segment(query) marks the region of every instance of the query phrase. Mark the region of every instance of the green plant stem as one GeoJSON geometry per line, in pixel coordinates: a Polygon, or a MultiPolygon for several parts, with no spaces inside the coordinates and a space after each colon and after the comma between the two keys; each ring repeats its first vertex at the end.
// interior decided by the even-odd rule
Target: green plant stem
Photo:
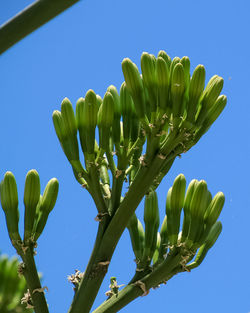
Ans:
{"type": "Polygon", "coordinates": [[[137,286],[133,284],[126,286],[123,290],[119,292],[117,298],[116,296],[112,296],[109,300],[106,301],[100,306],[95,310],[91,313],[113,313],[117,312],[122,308],[135,299],[143,294],[143,293],[142,289],[138,286],[137,286]]]}
{"type": "Polygon", "coordinates": [[[111,216],[113,216],[113,215],[119,206],[120,205],[122,189],[124,181],[126,167],[127,165],[127,159],[126,157],[127,151],[125,150],[122,155],[118,158],[117,171],[117,175],[115,176],[113,176],[112,191],[111,196],[112,205],[111,210],[111,216]]]}
{"type": "Polygon", "coordinates": [[[130,159],[133,155],[133,154],[137,153],[134,151],[138,150],[142,150],[142,148],[144,144],[146,139],[145,140],[145,136],[141,130],[140,133],[140,134],[135,143],[133,143],[133,145],[128,149],[127,158],[129,161],[130,159]]]}
{"type": "MultiPolygon", "coordinates": [[[[86,294],[85,292],[86,297],[89,301],[84,302],[83,304],[82,311],[80,307],[79,308],[80,312],[89,312],[94,301],[96,296],[96,288],[95,286],[96,280],[94,279],[96,275],[95,271],[98,267],[96,262],[96,258],[101,242],[103,234],[109,221],[110,217],[109,215],[104,215],[102,220],[99,224],[98,230],[93,250],[90,258],[85,272],[82,280],[78,290],[81,289],[81,290],[85,290],[86,294]],[[87,304],[90,302],[91,306],[87,304]]],[[[73,302],[69,310],[69,312],[70,312],[76,309],[74,309],[74,304],[79,294],[79,292],[78,291],[75,295],[73,302]]]]}
{"type": "Polygon", "coordinates": [[[83,281],[79,288],[74,300],[69,311],[71,313],[88,313],[92,306],[95,298],[106,273],[107,269],[98,271],[94,270],[93,265],[97,265],[101,262],[110,262],[112,256],[115,248],[128,222],[130,217],[136,209],[148,189],[151,185],[153,180],[159,172],[165,160],[156,155],[154,159],[149,167],[142,167],[139,171],[127,194],[116,212],[104,233],[96,255],[95,256],[95,260],[88,271],[94,273],[94,275],[84,277],[83,281]]]}
{"type": "Polygon", "coordinates": [[[90,186],[90,191],[92,198],[93,198],[96,205],[97,209],[99,213],[106,213],[108,212],[107,207],[105,203],[101,189],[100,180],[99,182],[99,177],[96,166],[95,165],[91,165],[89,168],[90,180],[89,184],[90,186]]]}
{"type": "Polygon", "coordinates": [[[38,0],[28,6],[11,19],[5,23],[0,27],[0,55],[16,43],[35,30],[74,4],[80,0],[38,0]]]}
{"type": "Polygon", "coordinates": [[[161,283],[166,282],[166,280],[173,276],[173,270],[176,275],[175,267],[177,267],[181,259],[181,255],[177,252],[171,255],[160,265],[151,273],[147,275],[139,281],[128,285],[122,290],[118,294],[117,296],[113,296],[102,304],[95,310],[91,313],[115,313],[131,302],[138,297],[143,295],[146,289],[147,293],[152,287],[157,287],[161,283]],[[144,289],[140,286],[144,286],[145,290],[143,290],[144,289]]]}
{"type": "Polygon", "coordinates": [[[31,296],[34,307],[35,313],[49,313],[48,307],[47,304],[44,293],[41,288],[42,288],[36,267],[33,253],[33,249],[30,247],[25,247],[25,252],[18,250],[19,255],[21,256],[24,264],[23,274],[27,283],[31,296]]]}
{"type": "Polygon", "coordinates": [[[116,173],[116,169],[117,171],[112,154],[109,150],[108,152],[107,150],[106,155],[108,161],[108,165],[111,171],[113,177],[115,177],[116,173]]]}

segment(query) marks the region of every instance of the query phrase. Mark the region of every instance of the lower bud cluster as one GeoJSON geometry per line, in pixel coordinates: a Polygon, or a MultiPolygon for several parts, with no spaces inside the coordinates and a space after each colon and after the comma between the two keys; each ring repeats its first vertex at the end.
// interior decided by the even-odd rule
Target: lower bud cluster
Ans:
{"type": "Polygon", "coordinates": [[[1,203],[6,218],[6,222],[10,239],[14,245],[25,245],[34,244],[40,236],[47,222],[48,216],[51,211],[54,208],[58,193],[59,184],[57,179],[53,178],[48,182],[42,196],[40,193],[40,179],[36,170],[30,170],[26,176],[23,201],[25,209],[24,212],[24,236],[22,241],[19,231],[19,220],[18,197],[16,181],[14,175],[10,172],[6,172],[5,176],[1,183],[0,193],[1,203]]]}
{"type": "Polygon", "coordinates": [[[174,249],[178,248],[183,257],[185,269],[189,270],[198,266],[204,259],[209,249],[213,246],[221,232],[222,228],[222,224],[218,219],[224,204],[225,198],[223,193],[219,192],[212,198],[205,181],[192,180],[186,191],[186,179],[182,173],[175,178],[173,185],[169,190],[167,194],[166,207],[166,214],[161,226],[160,231],[158,231],[159,223],[159,212],[156,192],[152,191],[145,197],[144,216],[145,232],[141,223],[135,214],[131,217],[130,221],[127,227],[129,231],[133,249],[135,255],[138,268],[144,270],[152,264],[153,268],[158,266],[167,259],[174,249]],[[179,228],[182,220],[182,229],[179,228]]]}

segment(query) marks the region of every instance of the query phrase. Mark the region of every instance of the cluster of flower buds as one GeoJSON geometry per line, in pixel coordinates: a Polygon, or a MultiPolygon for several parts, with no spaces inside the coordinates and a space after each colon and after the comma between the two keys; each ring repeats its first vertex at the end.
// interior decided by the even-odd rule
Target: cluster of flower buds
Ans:
{"type": "MultiPolygon", "coordinates": [[[[158,173],[153,178],[152,189],[156,188],[171,166],[176,156],[190,149],[210,127],[225,107],[227,100],[226,96],[220,95],[223,85],[223,79],[216,75],[211,78],[205,88],[205,69],[203,65],[197,65],[191,77],[190,72],[190,62],[188,57],[176,57],[172,59],[164,51],[160,51],[157,57],[144,52],[141,57],[141,74],[135,64],[126,57],[121,64],[125,80],[121,85],[119,93],[113,85],[109,86],[103,98],[98,95],[92,90],[87,91],[85,97],[78,99],[75,112],[70,101],[66,97],[62,102],[60,111],[53,111],[53,121],[56,133],[63,150],[73,169],[74,174],[78,182],[89,190],[91,194],[97,193],[102,194],[108,207],[111,192],[108,169],[112,172],[114,187],[117,179],[123,180],[127,177],[131,185],[141,166],[147,166],[156,155],[165,160],[161,165],[158,173]],[[79,148],[77,134],[79,135],[80,143],[85,159],[85,167],[80,163],[79,148]],[[145,155],[141,155],[145,141],[147,145],[145,155]],[[95,129],[98,128],[98,136],[95,129]]],[[[97,207],[100,212],[102,204],[96,200],[97,207]]],[[[116,199],[112,205],[116,207],[116,199]]],[[[113,194],[118,194],[116,190],[113,194]]]]}
{"type": "Polygon", "coordinates": [[[14,175],[10,172],[6,172],[5,176],[1,183],[0,188],[1,204],[5,214],[9,236],[13,244],[26,245],[30,243],[35,243],[40,236],[46,224],[50,212],[54,208],[58,192],[59,184],[56,178],[53,178],[48,182],[42,196],[40,193],[40,179],[36,170],[30,170],[26,176],[24,194],[23,200],[25,208],[24,217],[24,236],[22,242],[19,232],[19,220],[18,199],[18,195],[16,181],[14,175]]]}
{"type": "Polygon", "coordinates": [[[145,231],[139,219],[137,219],[135,212],[130,219],[127,227],[129,231],[133,249],[136,259],[139,268],[143,267],[143,268],[150,264],[156,250],[157,242],[158,238],[159,218],[159,212],[157,195],[155,191],[151,191],[148,195],[145,196],[144,219],[145,231]]]}
{"type": "Polygon", "coordinates": [[[0,255],[0,282],[1,280],[0,289],[0,312],[11,312],[15,313],[22,312],[33,312],[27,309],[25,311],[25,306],[21,304],[21,299],[27,289],[27,285],[25,280],[23,276],[19,276],[18,273],[20,266],[17,258],[13,258],[9,259],[6,255],[0,255]]]}
{"type": "MultiPolygon", "coordinates": [[[[191,132],[192,136],[189,140],[195,142],[204,134],[221,113],[225,106],[227,101],[226,96],[220,94],[223,87],[223,79],[216,75],[211,78],[205,89],[205,69],[203,65],[198,65],[194,71],[192,77],[190,77],[190,61],[188,57],[181,58],[176,57],[171,61],[170,57],[163,51],[159,51],[157,58],[153,54],[143,53],[141,57],[141,64],[142,76],[135,64],[128,58],[124,59],[122,63],[122,67],[125,79],[126,85],[132,97],[137,115],[144,125],[147,122],[156,127],[160,121],[164,124],[162,127],[166,132],[162,134],[161,145],[160,147],[163,151],[164,143],[169,134],[168,129],[172,130],[183,129],[187,132],[191,132]],[[167,122],[162,121],[163,116],[167,122]]],[[[188,147],[193,144],[190,143],[186,146],[188,147]]]]}
{"type": "Polygon", "coordinates": [[[197,267],[204,259],[208,251],[213,245],[221,232],[222,228],[221,222],[217,221],[224,204],[225,198],[223,192],[218,192],[213,198],[207,187],[207,183],[203,180],[199,181],[195,179],[191,181],[186,192],[186,180],[183,174],[179,174],[176,178],[172,186],[167,193],[166,208],[166,214],[159,232],[158,233],[159,223],[159,212],[156,192],[152,191],[145,197],[144,216],[145,232],[141,223],[134,213],[127,226],[129,231],[133,249],[136,259],[138,269],[144,269],[153,263],[153,267],[161,264],[176,247],[180,249],[185,261],[185,269],[191,269],[197,267]],[[183,209],[184,213],[182,229],[180,231],[181,214],[183,209]],[[191,263],[187,263],[192,260],[196,254],[195,260],[191,263]]]}

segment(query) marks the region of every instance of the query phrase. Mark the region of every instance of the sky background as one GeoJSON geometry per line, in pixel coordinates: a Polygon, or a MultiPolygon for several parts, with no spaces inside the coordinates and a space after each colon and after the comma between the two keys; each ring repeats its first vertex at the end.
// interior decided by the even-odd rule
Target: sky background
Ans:
{"type": "MultiPolygon", "coordinates": [[[[160,0],[149,1],[85,0],[78,3],[30,35],[0,56],[0,92],[1,102],[0,125],[1,138],[0,153],[0,178],[8,170],[13,172],[17,180],[20,202],[21,222],[23,218],[23,194],[25,177],[28,170],[36,168],[40,175],[42,190],[51,177],[57,177],[60,183],[58,201],[38,242],[36,261],[39,271],[43,273],[43,284],[50,289],[46,294],[51,313],[66,312],[71,302],[73,294],[72,287],[66,278],[77,269],[83,271],[90,255],[98,224],[94,220],[96,209],[87,191],[83,190],[75,180],[55,134],[51,118],[53,110],[59,109],[62,98],[67,97],[74,103],[90,89],[103,96],[110,83],[119,87],[123,80],[121,62],[124,57],[129,57],[139,66],[142,51],[156,54],[163,48],[171,57],[188,55],[191,61],[191,72],[199,64],[205,64],[207,81],[216,73],[225,79],[223,91],[228,97],[228,103],[223,113],[205,136],[194,147],[175,162],[171,170],[158,189],[159,205],[163,220],[166,194],[178,173],[184,173],[188,183],[193,178],[206,180],[213,195],[220,191],[225,192],[226,202],[220,218],[223,224],[223,232],[201,266],[189,273],[180,274],[156,290],[151,290],[148,296],[137,299],[121,312],[196,313],[246,313],[250,312],[250,257],[249,240],[250,202],[249,198],[250,122],[250,106],[248,93],[250,85],[249,0],[172,1],[160,0]]],[[[135,267],[128,233],[126,230],[119,243],[107,275],[94,306],[98,306],[105,298],[110,276],[116,276],[119,284],[128,282],[134,273],[135,267]]],[[[33,1],[11,0],[0,2],[0,25],[33,1]]],[[[10,256],[16,254],[8,239],[3,211],[0,210],[0,250],[10,256]]],[[[142,207],[137,210],[142,216],[142,207]]]]}

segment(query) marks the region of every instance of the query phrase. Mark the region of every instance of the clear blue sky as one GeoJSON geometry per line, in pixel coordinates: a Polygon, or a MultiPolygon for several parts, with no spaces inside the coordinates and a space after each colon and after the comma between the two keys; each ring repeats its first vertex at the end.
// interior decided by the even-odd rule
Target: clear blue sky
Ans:
{"type": "MultiPolygon", "coordinates": [[[[249,169],[250,151],[249,137],[250,131],[250,102],[248,93],[250,86],[250,50],[249,39],[250,25],[249,18],[250,0],[170,1],[163,0],[147,1],[85,0],[77,4],[20,42],[0,57],[0,88],[1,102],[0,125],[1,136],[0,155],[0,178],[8,169],[15,174],[19,189],[21,221],[23,217],[22,197],[27,170],[34,168],[39,172],[43,189],[50,178],[57,177],[60,183],[59,198],[43,234],[39,240],[36,259],[39,269],[43,274],[43,285],[47,285],[50,291],[46,294],[51,313],[66,312],[73,295],[72,288],[66,277],[77,269],[84,271],[94,240],[97,225],[94,220],[96,210],[90,197],[76,182],[54,132],[51,115],[54,109],[59,109],[63,98],[68,97],[75,106],[76,100],[91,88],[102,96],[110,83],[119,87],[123,80],[121,62],[124,57],[128,57],[138,64],[143,51],[156,54],[163,48],[172,57],[186,55],[190,57],[192,69],[199,64],[205,64],[208,79],[216,73],[225,79],[223,92],[228,98],[228,105],[216,123],[198,144],[176,161],[159,189],[160,209],[163,218],[166,193],[176,175],[183,172],[189,182],[193,178],[206,180],[213,194],[220,190],[225,193],[226,203],[220,219],[223,224],[223,231],[218,241],[201,266],[190,273],[180,274],[159,289],[150,291],[148,296],[134,301],[122,312],[168,313],[246,313],[250,312],[249,292],[250,288],[250,254],[249,243],[250,199],[249,169]]],[[[128,233],[124,232],[95,306],[105,299],[104,292],[108,289],[109,277],[117,276],[119,284],[128,282],[135,269],[128,233]]],[[[0,2],[0,23],[4,22],[33,1],[11,0],[0,2]]],[[[0,210],[0,250],[10,255],[15,253],[8,239],[3,212],[0,210]]]]}

